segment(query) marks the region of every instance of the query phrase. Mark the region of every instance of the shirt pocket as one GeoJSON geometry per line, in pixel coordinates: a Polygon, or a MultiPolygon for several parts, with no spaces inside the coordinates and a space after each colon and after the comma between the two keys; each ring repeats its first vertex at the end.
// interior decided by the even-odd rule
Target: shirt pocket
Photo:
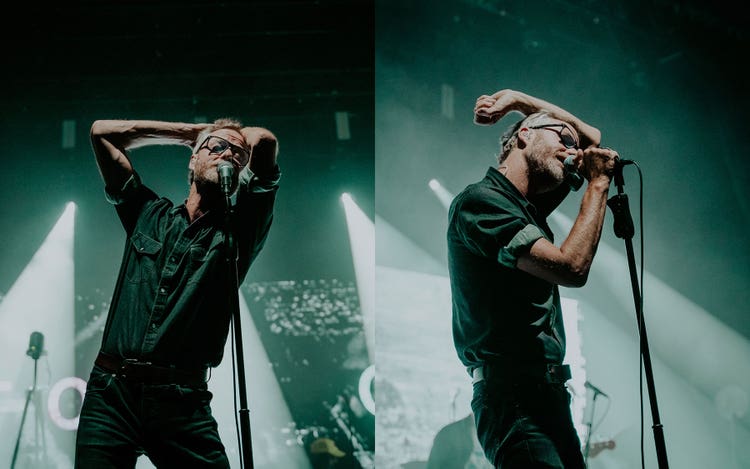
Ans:
{"type": "Polygon", "coordinates": [[[210,274],[211,279],[209,282],[217,281],[221,275],[223,275],[222,269],[219,265],[225,263],[225,253],[223,250],[223,236],[215,235],[210,239],[205,239],[200,242],[193,244],[188,251],[188,263],[185,273],[188,284],[192,284],[205,281],[210,274]]]}
{"type": "Polygon", "coordinates": [[[159,252],[161,251],[162,243],[140,232],[136,232],[131,238],[131,242],[134,253],[128,265],[126,276],[128,281],[132,283],[139,283],[153,279],[157,269],[156,265],[159,252]]]}

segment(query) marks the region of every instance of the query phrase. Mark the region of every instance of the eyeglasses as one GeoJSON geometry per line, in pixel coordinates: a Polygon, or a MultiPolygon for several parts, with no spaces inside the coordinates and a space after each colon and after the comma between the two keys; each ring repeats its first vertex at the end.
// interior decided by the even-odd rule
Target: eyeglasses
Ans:
{"type": "Polygon", "coordinates": [[[231,149],[232,155],[239,155],[239,159],[236,159],[240,167],[244,166],[249,160],[249,152],[243,148],[233,144],[226,140],[220,137],[211,135],[207,137],[199,147],[199,150],[204,148],[208,149],[209,154],[219,155],[224,153],[227,149],[231,149]]]}
{"type": "Polygon", "coordinates": [[[573,136],[569,127],[563,124],[543,124],[545,125],[531,126],[528,128],[535,129],[544,129],[552,131],[556,133],[559,137],[562,144],[567,148],[573,148],[578,149],[578,143],[574,136],[573,136]],[[556,130],[557,127],[560,130],[556,130]]]}

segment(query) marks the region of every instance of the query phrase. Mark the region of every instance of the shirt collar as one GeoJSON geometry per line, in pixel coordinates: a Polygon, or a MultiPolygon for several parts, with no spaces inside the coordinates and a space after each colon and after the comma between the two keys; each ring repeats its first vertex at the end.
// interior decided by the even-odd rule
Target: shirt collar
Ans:
{"type": "Polygon", "coordinates": [[[495,167],[490,166],[487,171],[486,178],[491,184],[507,194],[518,200],[522,205],[536,216],[536,208],[518,189],[510,180],[495,167]]]}
{"type": "Polygon", "coordinates": [[[191,226],[196,226],[204,224],[214,224],[221,219],[217,217],[223,212],[220,210],[209,210],[205,212],[191,224],[189,221],[189,214],[186,205],[187,199],[181,204],[173,207],[170,212],[173,217],[180,216],[184,218],[186,225],[191,226]]]}

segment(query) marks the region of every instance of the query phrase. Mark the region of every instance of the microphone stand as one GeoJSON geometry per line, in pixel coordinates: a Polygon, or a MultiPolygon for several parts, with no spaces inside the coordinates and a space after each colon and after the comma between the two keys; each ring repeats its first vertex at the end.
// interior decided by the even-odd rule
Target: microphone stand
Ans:
{"type": "Polygon", "coordinates": [[[239,399],[240,403],[239,415],[240,423],[241,467],[253,469],[252,442],[246,386],[244,359],[239,302],[239,279],[237,263],[238,253],[234,234],[232,202],[229,190],[225,190],[225,235],[227,239],[226,250],[226,260],[231,272],[231,280],[227,282],[228,290],[227,294],[231,302],[231,318],[236,350],[237,375],[239,399]]]}
{"type": "Polygon", "coordinates": [[[588,429],[586,441],[583,454],[584,458],[584,464],[586,467],[588,460],[590,448],[590,444],[592,433],[595,410],[596,399],[600,393],[596,390],[593,390],[593,394],[591,408],[591,413],[587,425],[588,429]]]}
{"type": "Polygon", "coordinates": [[[642,301],[638,280],[632,240],[634,233],[634,226],[628,203],[628,199],[623,189],[624,181],[622,170],[624,165],[632,162],[625,162],[621,161],[615,165],[614,179],[618,194],[610,198],[607,203],[614,215],[614,231],[616,236],[625,240],[627,256],[640,339],[640,347],[646,378],[651,410],[658,466],[661,469],[668,469],[668,463],[663,428],[660,420],[657,401],[645,322],[643,318],[642,301]]]}
{"type": "MultiPolygon", "coordinates": [[[[23,412],[11,463],[10,468],[14,469],[16,465],[24,425],[27,415],[28,408],[30,403],[34,403],[36,421],[35,432],[35,449],[38,458],[38,451],[40,450],[39,439],[41,431],[43,458],[45,466],[47,462],[46,441],[43,415],[41,413],[41,407],[39,404],[39,391],[37,387],[38,362],[43,350],[30,347],[27,353],[34,361],[33,385],[27,391],[23,412]]],[[[41,463],[37,459],[34,463],[41,463]]]]}

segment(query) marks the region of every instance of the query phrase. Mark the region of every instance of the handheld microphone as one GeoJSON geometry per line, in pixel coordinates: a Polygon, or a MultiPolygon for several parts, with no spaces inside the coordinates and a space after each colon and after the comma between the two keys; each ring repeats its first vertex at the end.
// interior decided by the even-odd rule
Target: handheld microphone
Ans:
{"type": "Polygon", "coordinates": [[[226,195],[230,195],[231,193],[232,181],[234,173],[234,167],[232,163],[225,161],[223,161],[218,164],[217,169],[219,176],[220,184],[222,192],[226,195]]]}
{"type": "MultiPolygon", "coordinates": [[[[583,183],[584,178],[579,174],[574,162],[575,156],[571,155],[566,157],[563,163],[564,165],[565,182],[569,184],[571,190],[576,191],[580,188],[583,183]]],[[[615,169],[620,169],[624,166],[636,163],[632,160],[618,158],[615,163],[615,169]]]]}
{"type": "Polygon", "coordinates": [[[631,160],[618,158],[618,159],[615,164],[617,168],[618,167],[621,167],[632,164],[636,164],[635,161],[631,160]]]}
{"type": "Polygon", "coordinates": [[[44,342],[44,337],[42,333],[36,331],[31,333],[29,343],[29,347],[26,353],[30,357],[35,360],[39,359],[42,354],[43,350],[44,342]]]}
{"type": "Polygon", "coordinates": [[[595,394],[597,394],[601,395],[605,397],[608,397],[608,395],[592,384],[587,380],[586,382],[585,380],[585,387],[592,390],[595,394]]]}
{"type": "Polygon", "coordinates": [[[570,154],[564,161],[564,172],[565,182],[570,186],[571,190],[575,191],[579,190],[583,183],[584,178],[579,174],[574,162],[575,156],[570,154]]]}

